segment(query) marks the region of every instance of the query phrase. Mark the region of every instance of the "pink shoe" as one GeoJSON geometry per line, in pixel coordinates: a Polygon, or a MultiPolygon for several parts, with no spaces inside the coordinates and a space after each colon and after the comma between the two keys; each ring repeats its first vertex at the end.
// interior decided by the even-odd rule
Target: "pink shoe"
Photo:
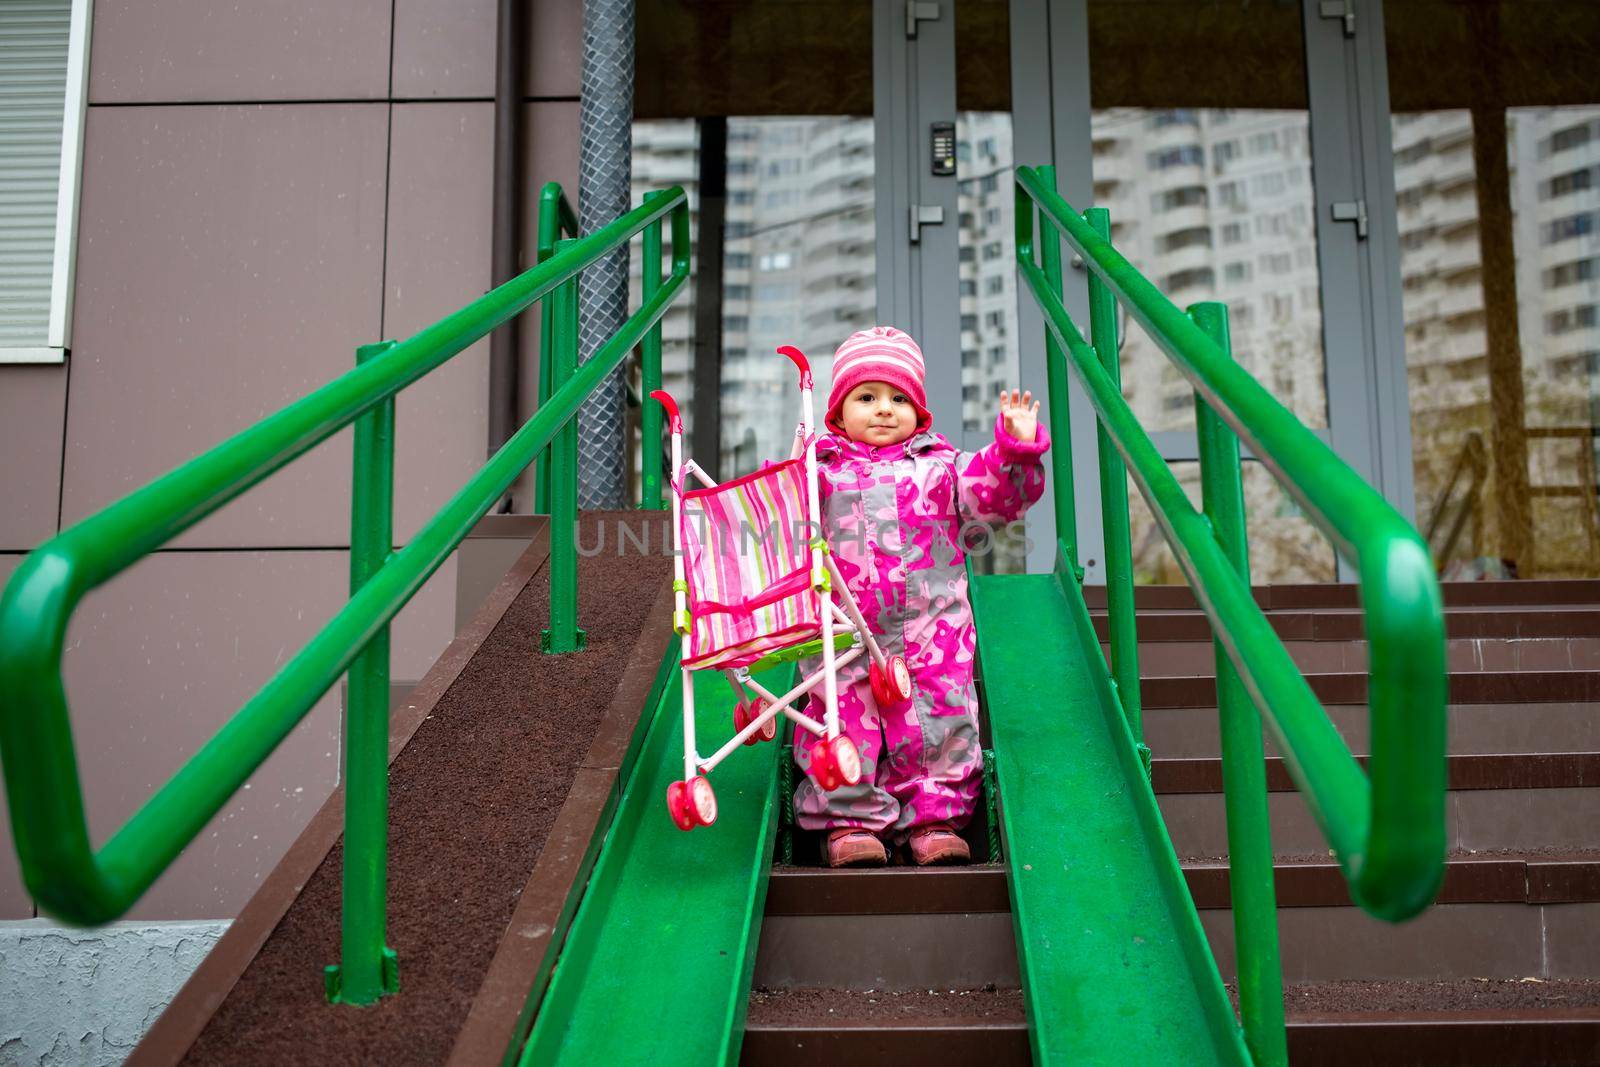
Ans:
{"type": "Polygon", "coordinates": [[[964,864],[970,862],[970,849],[966,842],[954,832],[948,823],[936,823],[914,829],[908,842],[912,858],[917,866],[941,864],[964,864]]]}
{"type": "Polygon", "coordinates": [[[825,843],[825,859],[829,867],[836,868],[855,866],[883,866],[887,861],[887,852],[883,843],[877,836],[866,830],[843,828],[830,832],[825,843]]]}

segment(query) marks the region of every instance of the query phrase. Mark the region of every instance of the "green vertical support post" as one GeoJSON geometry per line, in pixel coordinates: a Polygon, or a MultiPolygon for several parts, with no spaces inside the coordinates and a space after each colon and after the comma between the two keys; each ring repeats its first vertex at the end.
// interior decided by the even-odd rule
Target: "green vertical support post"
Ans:
{"type": "MultiPolygon", "coordinates": [[[[1065,354],[1053,332],[1045,326],[1045,340],[1049,421],[1052,444],[1050,459],[1052,471],[1053,505],[1059,552],[1063,558],[1057,563],[1069,569],[1075,580],[1081,581],[1083,570],[1079,563],[1071,445],[1069,375],[1065,354]]],[[[1059,299],[1063,292],[1062,238],[1054,223],[1040,210],[1036,238],[1042,246],[1041,266],[1053,294],[1059,299]]],[[[1056,188],[1055,166],[1045,165],[1037,169],[1052,191],[1056,188]]],[[[1026,209],[1035,210],[1030,203],[1026,209]]]]}
{"type": "MultiPolygon", "coordinates": [[[[1103,528],[1108,622],[1113,678],[1122,709],[1138,748],[1147,778],[1150,772],[1150,751],[1142,737],[1142,710],[1126,467],[1103,423],[1097,420],[1097,449],[1103,528]]],[[[1087,281],[1092,345],[1110,381],[1120,391],[1120,364],[1116,297],[1097,274],[1090,270],[1087,281]]],[[[1110,241],[1109,210],[1091,207],[1082,215],[1097,234],[1110,241]]]]}
{"type": "MultiPolygon", "coordinates": [[[[1240,1011],[1247,1044],[1257,1067],[1286,1067],[1288,1062],[1262,730],[1258,715],[1220,640],[1214,639],[1226,814],[1229,847],[1231,903],[1234,920],[1240,1011]]],[[[1248,589],[1250,578],[1238,438],[1197,394],[1196,411],[1204,512],[1219,544],[1248,589]]],[[[1231,358],[1231,346],[1226,305],[1204,301],[1188,308],[1189,317],[1231,358]]]]}
{"type": "MultiPolygon", "coordinates": [[[[662,410],[660,405],[647,400],[641,407],[641,509],[662,510],[664,505],[661,486],[663,462],[662,445],[662,410]]],[[[662,283],[662,223],[658,220],[643,231],[642,298],[647,303],[660,288],[662,283]]],[[[646,334],[640,346],[641,364],[642,396],[648,398],[651,392],[661,388],[662,329],[658,321],[646,334]]],[[[645,196],[646,205],[662,194],[652,193],[645,196]]]]}
{"type": "MultiPolygon", "coordinates": [[[[554,304],[558,294],[552,292],[540,301],[540,334],[539,367],[536,410],[542,410],[551,395],[550,381],[554,362],[552,357],[554,304]]],[[[541,450],[535,461],[534,476],[534,513],[548,515],[551,507],[551,495],[550,490],[552,453],[554,449],[554,445],[541,450]]]]}
{"type": "MultiPolygon", "coordinates": [[[[550,626],[541,635],[541,650],[557,654],[583,650],[587,635],[577,627],[576,523],[577,519],[577,417],[575,413],[563,426],[551,444],[552,460],[550,525],[550,626]]],[[[552,396],[576,374],[579,330],[578,282],[581,272],[568,279],[554,292],[551,373],[552,396]]],[[[578,239],[568,239],[556,242],[557,255],[578,244],[578,239]]]]}
{"type": "MultiPolygon", "coordinates": [[[[343,860],[341,962],[325,969],[325,991],[328,1001],[365,1006],[398,991],[398,961],[386,942],[386,897],[390,644],[390,628],[385,624],[374,636],[349,667],[345,731],[345,828],[343,860]]],[[[350,567],[352,597],[382,569],[393,548],[392,537],[395,403],[392,397],[376,405],[355,422],[350,567]]],[[[395,342],[387,341],[358,348],[358,367],[394,348],[395,342]]]]}

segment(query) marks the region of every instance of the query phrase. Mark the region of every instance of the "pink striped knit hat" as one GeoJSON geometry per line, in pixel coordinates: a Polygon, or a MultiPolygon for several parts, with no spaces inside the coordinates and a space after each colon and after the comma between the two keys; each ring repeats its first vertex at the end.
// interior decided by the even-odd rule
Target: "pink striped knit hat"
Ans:
{"type": "Polygon", "coordinates": [[[844,431],[838,417],[843,403],[850,391],[863,382],[882,381],[902,390],[911,401],[918,415],[917,431],[926,431],[932,426],[932,416],[927,410],[924,384],[925,366],[921,349],[909,335],[893,327],[877,326],[851,334],[835,351],[831,385],[825,422],[828,428],[842,435],[844,431]]]}

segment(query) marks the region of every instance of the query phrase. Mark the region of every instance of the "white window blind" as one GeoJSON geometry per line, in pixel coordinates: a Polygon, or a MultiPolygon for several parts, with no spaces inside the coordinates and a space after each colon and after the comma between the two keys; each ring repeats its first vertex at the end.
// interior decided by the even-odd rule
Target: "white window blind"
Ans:
{"type": "Polygon", "coordinates": [[[87,0],[0,0],[0,361],[59,361],[66,347],[77,205],[78,162],[81,146],[89,12],[87,0]]]}

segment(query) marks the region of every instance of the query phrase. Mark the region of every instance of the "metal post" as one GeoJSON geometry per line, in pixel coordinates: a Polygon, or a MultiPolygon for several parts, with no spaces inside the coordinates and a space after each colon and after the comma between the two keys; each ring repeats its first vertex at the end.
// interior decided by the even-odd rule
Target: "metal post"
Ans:
{"type": "MultiPolygon", "coordinates": [[[[1078,555],[1069,404],[1070,398],[1066,357],[1055,335],[1045,326],[1045,343],[1049,416],[1051,440],[1050,461],[1052,471],[1053,503],[1058,543],[1058,571],[1065,566],[1080,583],[1083,574],[1078,555]]],[[[1051,291],[1059,300],[1063,292],[1061,234],[1042,210],[1037,212],[1037,239],[1042,247],[1042,267],[1051,291]]],[[[1056,189],[1055,167],[1045,164],[1037,169],[1050,189],[1056,189]]]]}
{"type": "MultiPolygon", "coordinates": [[[[659,404],[644,402],[641,414],[641,509],[663,510],[661,479],[663,458],[661,424],[662,410],[659,404]]],[[[647,303],[662,286],[662,222],[658,220],[643,231],[642,300],[647,303]]],[[[661,388],[662,327],[659,321],[645,334],[640,347],[641,369],[641,396],[648,398],[652,392],[661,388]]],[[[648,193],[643,202],[649,204],[663,194],[648,193]]]]}
{"type": "MultiPolygon", "coordinates": [[[[1234,920],[1240,1011],[1248,1046],[1257,1067],[1284,1067],[1288,1064],[1264,755],[1260,720],[1220,640],[1214,639],[1226,814],[1229,847],[1231,904],[1234,920]]],[[[1250,578],[1238,438],[1197,394],[1196,411],[1204,512],[1223,551],[1248,588],[1250,578]]],[[[1226,305],[1205,301],[1187,309],[1192,320],[1231,358],[1231,348],[1226,305]]]]}
{"type": "MultiPolygon", "coordinates": [[[[587,635],[576,624],[577,575],[576,553],[578,418],[570,417],[552,442],[549,626],[541,635],[541,651],[560,654],[584,649],[587,635]]],[[[563,282],[553,295],[553,346],[551,396],[568,383],[576,372],[578,345],[578,289],[581,273],[563,282]]],[[[580,243],[577,239],[566,239],[556,243],[556,255],[580,243]]]]}
{"type": "MultiPolygon", "coordinates": [[[[1150,772],[1150,750],[1143,740],[1138,645],[1126,471],[1124,462],[1102,422],[1097,421],[1097,445],[1107,598],[1107,613],[1113,677],[1126,721],[1138,748],[1147,778],[1150,772]]],[[[1120,364],[1116,297],[1093,270],[1088,272],[1088,288],[1091,342],[1111,383],[1120,391],[1120,364]]],[[[1110,241],[1109,210],[1091,207],[1082,215],[1096,233],[1110,241]]]]}
{"type": "MultiPolygon", "coordinates": [[[[365,1005],[398,991],[398,960],[386,943],[386,893],[390,639],[389,625],[382,626],[349,668],[345,731],[345,827],[343,864],[341,963],[325,967],[325,993],[330,1002],[365,1005]]],[[[392,397],[375,406],[355,423],[350,566],[352,596],[380,571],[392,550],[392,535],[395,403],[392,397]]],[[[394,347],[396,342],[387,341],[358,348],[358,367],[394,347]]]]}
{"type": "MultiPolygon", "coordinates": [[[[553,374],[553,336],[554,303],[558,297],[558,291],[549,294],[540,301],[540,325],[539,368],[536,411],[543,409],[551,394],[550,380],[553,374]]],[[[534,513],[548,515],[550,511],[551,456],[555,446],[554,442],[549,446],[541,450],[535,462],[534,513]]]]}

